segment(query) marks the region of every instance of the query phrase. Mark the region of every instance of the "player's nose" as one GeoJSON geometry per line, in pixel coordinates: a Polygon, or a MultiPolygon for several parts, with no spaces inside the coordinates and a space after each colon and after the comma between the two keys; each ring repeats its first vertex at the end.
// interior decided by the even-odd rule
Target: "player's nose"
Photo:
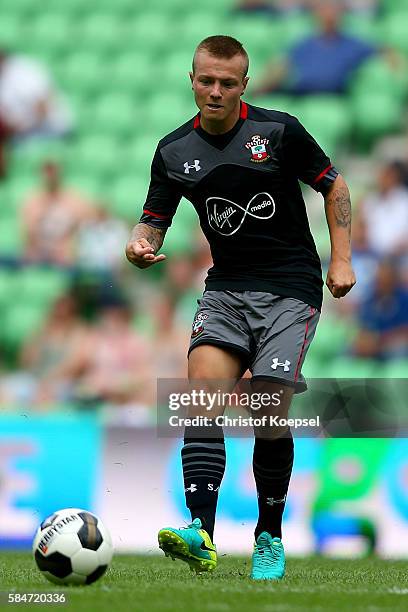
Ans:
{"type": "Polygon", "coordinates": [[[211,98],[220,98],[222,94],[221,93],[221,89],[219,84],[215,83],[212,88],[211,92],[210,93],[211,98]]]}

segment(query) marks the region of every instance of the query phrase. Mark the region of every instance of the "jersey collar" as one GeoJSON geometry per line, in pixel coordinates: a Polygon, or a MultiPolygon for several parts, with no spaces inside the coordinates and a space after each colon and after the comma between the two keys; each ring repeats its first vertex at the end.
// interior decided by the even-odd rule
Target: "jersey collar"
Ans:
{"type": "Polygon", "coordinates": [[[196,134],[204,140],[210,145],[220,150],[224,150],[234,138],[241,128],[247,118],[248,112],[248,108],[247,104],[241,101],[240,117],[234,126],[226,133],[217,135],[211,135],[202,128],[200,124],[200,113],[195,117],[193,126],[196,134]]]}

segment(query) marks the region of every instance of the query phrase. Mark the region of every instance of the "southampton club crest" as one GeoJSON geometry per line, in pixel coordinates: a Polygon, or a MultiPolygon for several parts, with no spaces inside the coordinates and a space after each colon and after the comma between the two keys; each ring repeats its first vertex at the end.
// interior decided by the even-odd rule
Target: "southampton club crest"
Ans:
{"type": "Polygon", "coordinates": [[[203,313],[199,312],[200,313],[197,313],[194,319],[192,327],[192,332],[191,337],[194,338],[204,331],[204,321],[208,318],[208,314],[203,313]]]}
{"type": "Polygon", "coordinates": [[[266,145],[270,142],[267,138],[263,138],[259,135],[254,135],[249,142],[246,143],[245,146],[248,150],[251,150],[251,157],[250,161],[257,163],[266,162],[270,157],[266,149],[266,145]]]}

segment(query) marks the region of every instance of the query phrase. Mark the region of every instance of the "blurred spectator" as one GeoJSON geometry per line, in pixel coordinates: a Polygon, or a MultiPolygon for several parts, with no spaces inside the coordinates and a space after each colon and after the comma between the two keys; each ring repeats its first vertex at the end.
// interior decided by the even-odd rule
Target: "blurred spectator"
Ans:
{"type": "Polygon", "coordinates": [[[343,9],[341,4],[329,0],[325,2],[318,1],[314,9],[314,13],[318,22],[319,32],[300,41],[289,52],[287,58],[278,64],[273,64],[269,69],[264,79],[255,89],[254,94],[266,93],[277,90],[296,95],[327,93],[344,93],[352,74],[363,62],[376,53],[376,49],[372,44],[350,35],[343,33],[340,28],[343,9]]]}
{"type": "Polygon", "coordinates": [[[11,135],[11,131],[7,124],[3,120],[0,113],[0,180],[6,175],[6,152],[5,150],[6,144],[11,135]]]}
{"type": "Polygon", "coordinates": [[[407,189],[408,187],[408,159],[407,159],[403,157],[403,158],[397,161],[396,164],[400,171],[401,175],[401,180],[403,184],[407,189]]]}
{"type": "Polygon", "coordinates": [[[354,355],[361,357],[377,358],[383,360],[408,356],[408,291],[399,282],[396,270],[393,264],[388,261],[383,261],[378,269],[373,290],[367,294],[366,299],[359,310],[358,315],[360,329],[354,343],[353,350],[354,355]]]}
{"type": "Polygon", "coordinates": [[[399,163],[389,163],[380,168],[377,177],[377,188],[375,192],[363,199],[359,207],[359,213],[362,217],[367,229],[367,235],[368,247],[379,256],[384,257],[408,254],[408,189],[404,186],[399,163]]]}
{"type": "Polygon", "coordinates": [[[194,287],[195,274],[194,261],[192,256],[188,257],[184,255],[174,255],[167,261],[165,269],[166,276],[164,282],[164,291],[172,300],[175,305],[175,317],[178,324],[186,326],[188,330],[196,310],[196,301],[202,292],[194,287]]]}
{"type": "Polygon", "coordinates": [[[72,390],[72,378],[75,371],[75,364],[72,360],[72,356],[76,354],[80,347],[86,345],[90,339],[89,327],[79,316],[78,305],[73,295],[65,295],[56,301],[44,325],[35,335],[28,339],[21,352],[20,362],[21,370],[13,374],[4,377],[2,387],[2,401],[7,404],[33,404],[41,406],[47,406],[64,400],[70,397],[72,390]]]}
{"type": "Polygon", "coordinates": [[[187,378],[187,354],[190,336],[190,331],[188,326],[177,321],[175,316],[176,310],[174,301],[167,292],[163,292],[154,305],[154,315],[155,325],[154,336],[152,340],[152,347],[154,370],[154,378],[187,378]]]}
{"type": "Polygon", "coordinates": [[[102,402],[119,405],[153,405],[154,399],[151,352],[147,342],[132,326],[133,313],[129,306],[119,298],[108,303],[102,308],[97,322],[94,327],[90,341],[77,346],[77,351],[72,357],[73,371],[76,375],[75,396],[80,401],[89,403],[102,402]]]}
{"type": "Polygon", "coordinates": [[[354,315],[356,310],[365,300],[369,292],[371,292],[379,263],[379,259],[368,243],[367,228],[364,219],[360,216],[353,218],[352,229],[352,259],[353,267],[357,280],[357,282],[352,292],[343,299],[338,301],[336,305],[336,310],[340,313],[346,315],[354,315]]]}
{"type": "Polygon", "coordinates": [[[195,255],[193,260],[194,272],[193,287],[201,293],[209,268],[213,267],[213,262],[211,252],[208,243],[200,229],[196,232],[195,239],[195,255]]]}
{"type": "Polygon", "coordinates": [[[243,0],[237,5],[236,10],[241,12],[271,15],[288,14],[305,10],[310,0],[243,0]]]}
{"type": "Polygon", "coordinates": [[[47,70],[44,66],[28,57],[8,53],[5,49],[0,49],[0,117],[3,124],[8,127],[10,135],[14,136],[17,141],[34,137],[61,137],[71,133],[73,126],[73,119],[71,111],[66,101],[57,90],[47,70]]]}
{"type": "MultiPolygon", "coordinates": [[[[249,13],[262,13],[268,15],[289,15],[293,13],[304,12],[311,9],[315,3],[314,0],[242,0],[237,5],[236,10],[249,13]]],[[[343,0],[342,4],[347,11],[358,13],[370,16],[377,14],[379,7],[379,0],[343,0]]]]}
{"type": "Polygon", "coordinates": [[[24,246],[24,257],[31,262],[52,263],[58,265],[68,266],[75,264],[75,242],[79,229],[84,222],[92,218],[94,213],[91,203],[81,196],[63,185],[60,167],[54,163],[47,163],[41,168],[43,185],[41,190],[28,197],[24,204],[22,212],[22,218],[24,246]]]}
{"type": "Polygon", "coordinates": [[[192,259],[183,255],[172,254],[174,255],[168,259],[165,272],[166,276],[165,281],[166,292],[170,295],[175,302],[188,291],[191,290],[194,276],[194,268],[192,259]]]}
{"type": "Polygon", "coordinates": [[[126,243],[129,232],[129,228],[125,222],[111,216],[106,208],[99,206],[95,210],[93,215],[82,224],[79,230],[77,242],[77,262],[80,267],[95,271],[110,273],[114,273],[125,260],[123,245],[126,243]]]}
{"type": "Polygon", "coordinates": [[[348,11],[363,14],[368,16],[372,16],[377,15],[381,7],[381,0],[344,0],[345,7],[348,11]]]}

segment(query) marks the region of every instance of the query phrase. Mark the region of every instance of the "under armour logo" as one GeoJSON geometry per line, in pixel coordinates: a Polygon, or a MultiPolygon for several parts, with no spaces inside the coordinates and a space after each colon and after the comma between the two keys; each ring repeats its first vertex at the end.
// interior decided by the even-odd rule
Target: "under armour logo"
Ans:
{"type": "Polygon", "coordinates": [[[280,504],[285,503],[286,499],[286,493],[285,496],[281,499],[276,499],[272,497],[267,497],[266,500],[266,504],[272,506],[279,503],[280,504]]]}
{"type": "Polygon", "coordinates": [[[184,172],[185,174],[189,174],[190,173],[190,169],[192,169],[194,168],[197,172],[202,169],[201,168],[200,164],[200,160],[196,159],[195,159],[193,164],[190,165],[187,160],[184,164],[184,172]]]}
{"type": "Polygon", "coordinates": [[[272,361],[272,363],[271,368],[275,370],[276,370],[278,366],[284,367],[283,368],[285,372],[287,372],[291,369],[289,367],[291,363],[289,360],[287,360],[283,363],[281,363],[279,362],[279,358],[274,358],[272,361]]]}
{"type": "Polygon", "coordinates": [[[188,491],[192,493],[193,492],[197,491],[197,485],[193,483],[189,486],[189,487],[185,489],[185,493],[186,492],[188,491]]]}

